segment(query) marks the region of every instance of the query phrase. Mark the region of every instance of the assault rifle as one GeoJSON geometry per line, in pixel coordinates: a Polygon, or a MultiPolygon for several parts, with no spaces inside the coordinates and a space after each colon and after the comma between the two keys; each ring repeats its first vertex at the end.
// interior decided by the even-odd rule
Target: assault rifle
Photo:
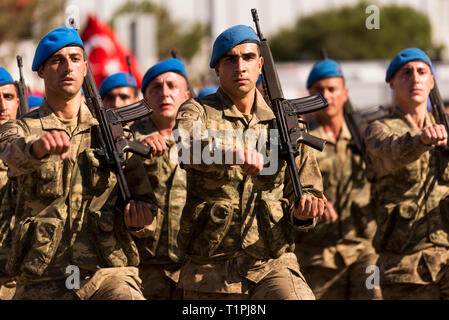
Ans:
{"type": "Polygon", "coordinates": [[[295,159],[299,154],[297,144],[302,143],[321,151],[323,150],[326,141],[307,133],[305,128],[299,125],[300,122],[307,127],[307,123],[299,118],[300,115],[316,111],[325,108],[328,104],[321,94],[318,94],[298,99],[288,100],[284,99],[284,97],[267,39],[263,35],[260,29],[258,14],[256,9],[251,9],[252,16],[256,26],[257,34],[260,40],[260,51],[264,61],[262,69],[262,82],[267,95],[268,101],[272,109],[276,119],[273,125],[279,131],[280,149],[280,155],[287,163],[288,171],[292,181],[296,205],[299,201],[303,194],[295,159]]]}
{"type": "MultiPolygon", "coordinates": [[[[123,168],[126,162],[124,155],[125,152],[130,152],[149,159],[152,152],[152,148],[136,142],[130,141],[124,132],[123,126],[127,123],[147,116],[151,114],[152,110],[145,100],[117,109],[107,109],[104,107],[100,96],[89,64],[88,65],[87,72],[82,86],[87,105],[92,113],[99,123],[94,129],[96,133],[97,140],[101,147],[101,151],[98,154],[105,160],[105,164],[113,170],[116,175],[120,198],[124,207],[132,198],[124,173],[123,168]]],[[[86,61],[88,56],[84,53],[86,61]]],[[[75,24],[72,18],[72,26],[75,24]]]]}
{"type": "Polygon", "coordinates": [[[29,107],[27,89],[23,75],[22,70],[23,67],[22,58],[20,55],[17,55],[17,62],[19,70],[19,81],[14,81],[18,92],[19,102],[19,106],[17,110],[17,114],[16,118],[19,119],[29,111],[29,107]]]}
{"type": "MultiPolygon", "coordinates": [[[[196,94],[191,85],[190,81],[189,80],[187,76],[186,78],[188,89],[190,93],[191,98],[196,98],[196,94]]],[[[171,50],[171,54],[173,58],[175,58],[179,59],[177,54],[176,50],[171,50]]]]}

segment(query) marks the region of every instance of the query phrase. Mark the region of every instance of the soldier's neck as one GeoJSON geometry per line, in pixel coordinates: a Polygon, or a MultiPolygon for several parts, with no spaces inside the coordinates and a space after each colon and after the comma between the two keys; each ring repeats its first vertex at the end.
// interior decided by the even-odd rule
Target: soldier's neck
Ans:
{"type": "Polygon", "coordinates": [[[396,103],[396,107],[405,114],[406,118],[417,126],[417,128],[421,130],[424,128],[427,111],[427,100],[425,103],[414,106],[409,105],[405,106],[404,104],[400,103],[396,103]]]}
{"type": "Polygon", "coordinates": [[[171,138],[172,136],[172,132],[175,125],[176,124],[175,119],[170,119],[155,117],[154,114],[151,117],[151,118],[154,124],[158,130],[160,134],[166,138],[171,138]]]}
{"type": "Polygon", "coordinates": [[[246,94],[241,96],[239,95],[231,95],[233,94],[225,91],[226,93],[231,99],[234,104],[239,111],[244,114],[251,114],[254,106],[256,92],[254,87],[251,91],[246,94]]]}
{"type": "Polygon", "coordinates": [[[81,92],[70,98],[66,97],[62,97],[57,95],[49,94],[46,91],[46,100],[49,106],[53,111],[58,118],[63,119],[72,119],[78,116],[80,109],[82,99],[81,92]]]}
{"type": "Polygon", "coordinates": [[[322,126],[328,137],[335,139],[333,140],[338,140],[342,130],[344,118],[342,113],[341,115],[337,115],[327,119],[321,119],[319,118],[317,119],[321,126],[322,126]]]}

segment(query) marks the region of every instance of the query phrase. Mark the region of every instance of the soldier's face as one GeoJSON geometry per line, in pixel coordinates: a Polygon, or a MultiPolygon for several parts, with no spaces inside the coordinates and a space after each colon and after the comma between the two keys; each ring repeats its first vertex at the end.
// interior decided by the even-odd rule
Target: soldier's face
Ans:
{"type": "Polygon", "coordinates": [[[328,103],[328,107],[324,109],[320,110],[316,112],[316,116],[320,119],[324,120],[328,120],[336,116],[343,114],[343,107],[348,98],[348,91],[345,87],[343,78],[339,77],[329,77],[317,81],[310,86],[309,93],[312,94],[321,93],[328,103]]]}
{"type": "Polygon", "coordinates": [[[2,125],[10,119],[16,119],[17,110],[19,105],[19,100],[16,88],[14,84],[7,84],[0,86],[0,125],[2,125]]]}
{"type": "Polygon", "coordinates": [[[135,89],[131,87],[127,86],[121,86],[123,87],[118,87],[111,90],[106,94],[102,100],[105,108],[118,108],[132,104],[138,100],[135,89]]]}
{"type": "Polygon", "coordinates": [[[401,67],[390,80],[390,86],[394,91],[396,104],[406,107],[411,106],[412,107],[422,105],[427,102],[428,95],[434,86],[434,78],[430,68],[427,64],[421,61],[411,61],[401,67]]]}
{"type": "Polygon", "coordinates": [[[84,60],[82,48],[76,46],[72,47],[65,47],[59,50],[46,60],[46,62],[38,68],[38,74],[44,81],[46,93],[47,96],[52,95],[62,96],[68,98],[72,97],[80,92],[84,78],[87,72],[87,61],[84,60]]]}
{"type": "Polygon", "coordinates": [[[186,79],[178,73],[174,72],[166,72],[153,79],[147,86],[144,93],[144,97],[145,99],[153,109],[152,119],[156,121],[160,119],[163,120],[175,120],[177,112],[182,103],[190,97],[190,93],[188,89],[186,79]]]}
{"type": "Polygon", "coordinates": [[[232,98],[243,98],[255,88],[263,63],[263,59],[260,55],[257,43],[244,43],[234,47],[223,56],[220,58],[215,67],[215,71],[220,81],[220,87],[232,98]]]}

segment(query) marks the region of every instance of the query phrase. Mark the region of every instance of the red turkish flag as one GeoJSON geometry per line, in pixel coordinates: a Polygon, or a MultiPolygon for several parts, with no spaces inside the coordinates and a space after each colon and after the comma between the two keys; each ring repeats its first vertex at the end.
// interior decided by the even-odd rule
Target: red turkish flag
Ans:
{"type": "Polygon", "coordinates": [[[132,74],[136,81],[138,88],[141,86],[142,73],[132,52],[123,44],[110,27],[95,16],[89,14],[86,26],[81,36],[90,65],[94,77],[98,88],[103,80],[110,75],[119,72],[129,72],[126,58],[129,54],[132,74]]]}

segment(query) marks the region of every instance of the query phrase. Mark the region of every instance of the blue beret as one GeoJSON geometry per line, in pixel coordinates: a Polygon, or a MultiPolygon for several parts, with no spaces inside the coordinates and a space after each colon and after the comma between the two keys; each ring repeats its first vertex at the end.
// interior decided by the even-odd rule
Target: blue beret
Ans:
{"type": "Polygon", "coordinates": [[[51,55],[62,48],[70,45],[79,46],[84,48],[83,43],[77,31],[73,28],[66,27],[62,27],[53,30],[44,36],[40,41],[37,47],[33,61],[32,68],[33,71],[37,71],[38,67],[44,63],[51,55]]]}
{"type": "Polygon", "coordinates": [[[411,61],[419,60],[425,62],[431,69],[431,63],[427,55],[421,50],[417,48],[407,48],[399,53],[391,62],[387,70],[386,77],[386,82],[388,83],[393,75],[405,64],[411,61]]]}
{"type": "Polygon", "coordinates": [[[218,86],[216,85],[209,85],[204,87],[199,91],[198,95],[198,99],[200,97],[206,96],[217,92],[218,86]]]}
{"type": "Polygon", "coordinates": [[[38,107],[41,105],[44,99],[44,97],[36,95],[30,95],[29,94],[28,99],[29,108],[38,107]]]}
{"type": "Polygon", "coordinates": [[[109,91],[118,87],[122,87],[127,86],[137,88],[137,86],[134,78],[130,74],[122,72],[120,72],[111,75],[103,80],[100,86],[99,91],[100,96],[103,98],[109,91]]]}
{"type": "Polygon", "coordinates": [[[308,77],[307,82],[307,89],[310,89],[314,82],[324,78],[333,77],[343,77],[342,69],[339,63],[331,59],[327,59],[318,62],[314,65],[308,77]]]}
{"type": "Polygon", "coordinates": [[[14,81],[11,76],[5,68],[1,67],[0,70],[0,85],[10,84],[14,84],[14,81]]]}
{"type": "Polygon", "coordinates": [[[251,27],[243,25],[236,25],[222,32],[216,39],[214,43],[213,48],[212,54],[210,62],[210,68],[214,68],[219,59],[227,52],[237,45],[238,45],[244,42],[255,42],[260,44],[260,40],[251,27]]]}
{"type": "Polygon", "coordinates": [[[184,76],[187,80],[187,77],[183,63],[179,59],[175,58],[171,58],[158,63],[151,67],[145,74],[142,81],[142,85],[141,90],[143,94],[147,85],[155,78],[161,74],[168,72],[176,72],[184,76]]]}

